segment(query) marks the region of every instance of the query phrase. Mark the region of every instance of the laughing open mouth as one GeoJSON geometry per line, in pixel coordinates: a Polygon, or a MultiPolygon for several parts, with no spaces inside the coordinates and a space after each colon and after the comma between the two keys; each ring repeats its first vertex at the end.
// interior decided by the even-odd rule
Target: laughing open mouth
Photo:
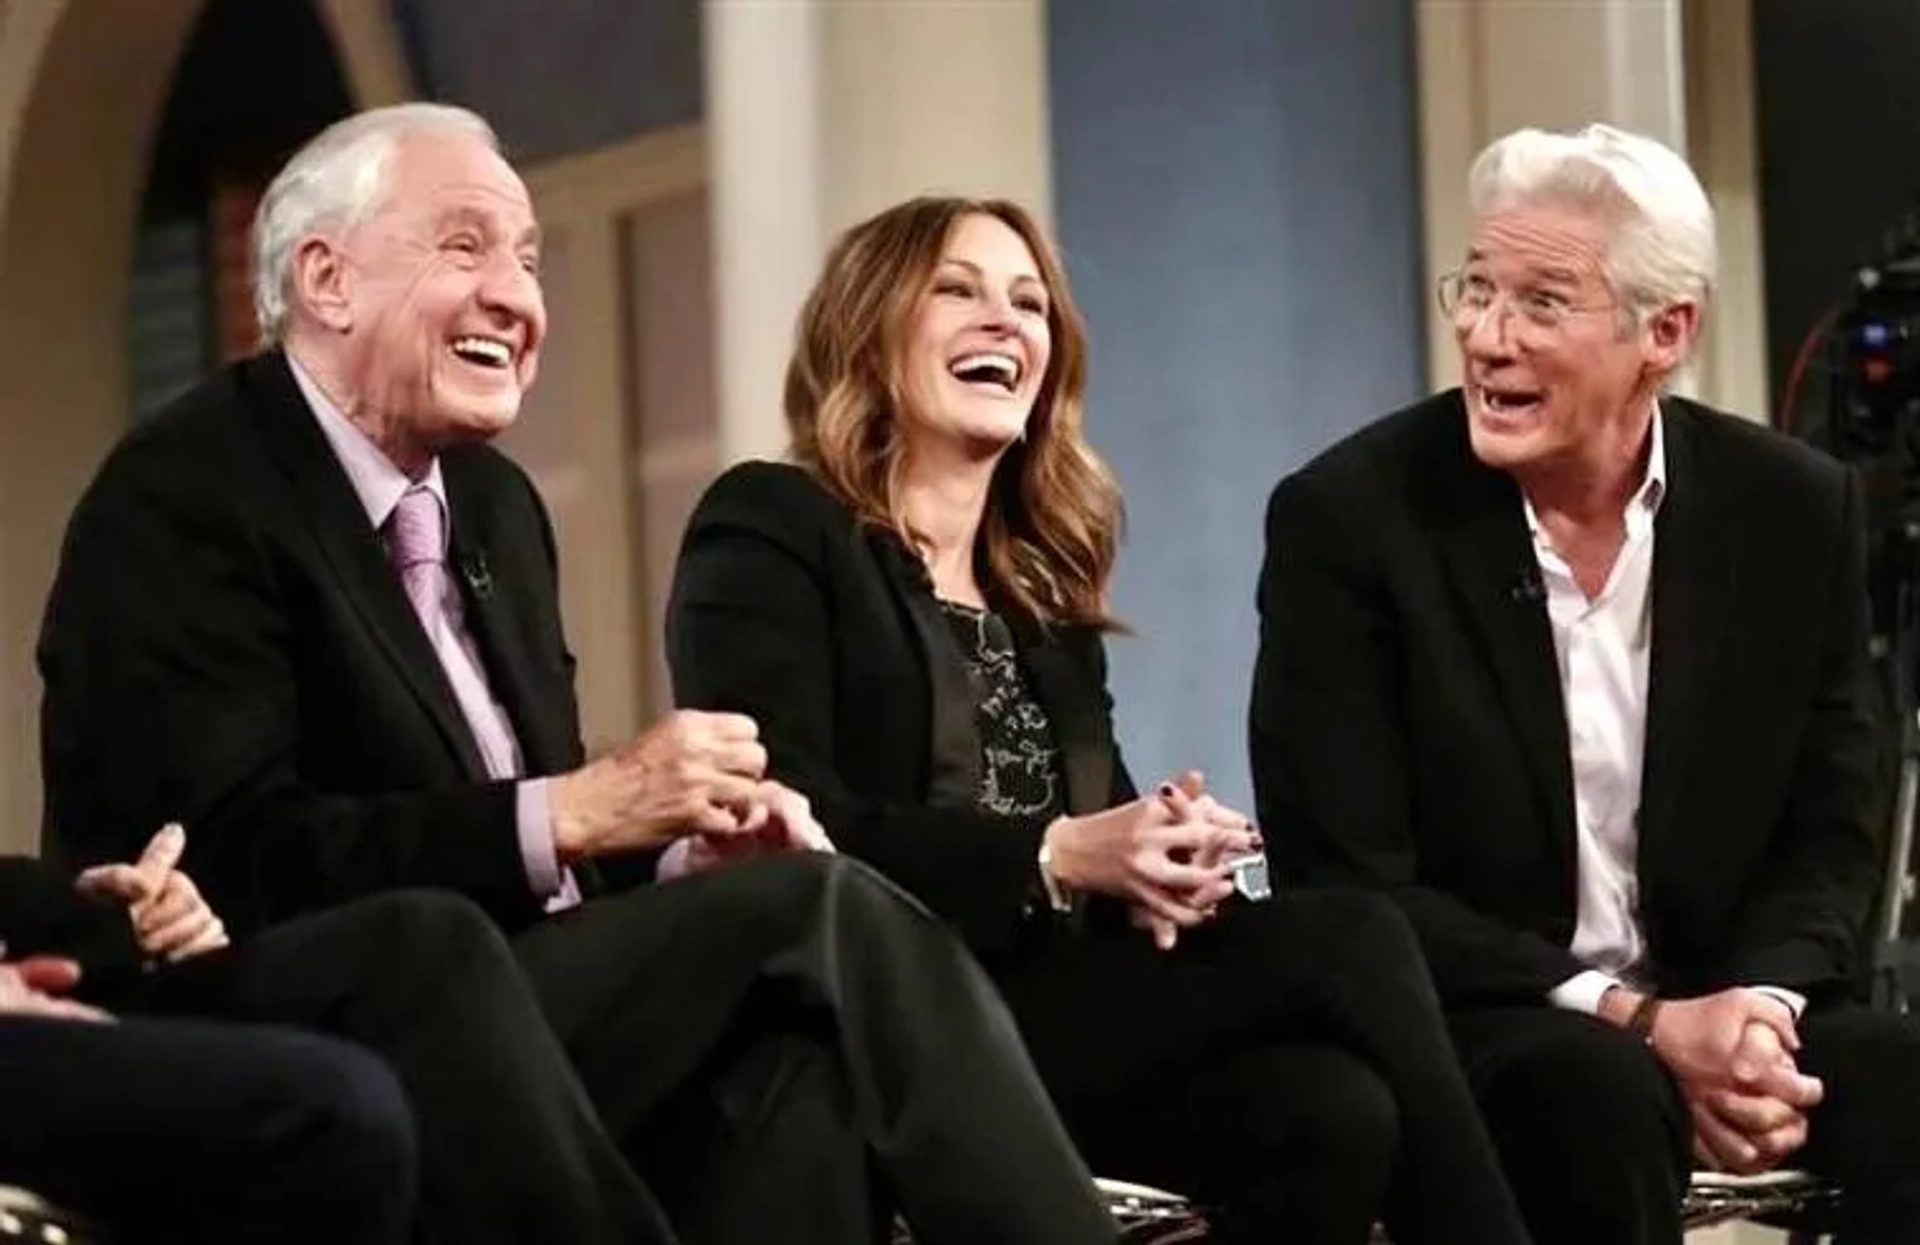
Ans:
{"type": "Polygon", "coordinates": [[[959,380],[970,385],[993,387],[1006,394],[1012,394],[1017,388],[1024,371],[1018,359],[1010,355],[992,352],[978,352],[960,356],[949,363],[949,372],[959,380]]]}
{"type": "Polygon", "coordinates": [[[1539,391],[1509,388],[1499,389],[1482,386],[1479,391],[1481,401],[1489,412],[1498,415],[1520,415],[1538,406],[1543,396],[1539,391]]]}
{"type": "Polygon", "coordinates": [[[514,350],[509,344],[497,339],[470,335],[457,338],[451,343],[452,352],[463,361],[479,366],[496,369],[507,369],[513,364],[514,350]]]}

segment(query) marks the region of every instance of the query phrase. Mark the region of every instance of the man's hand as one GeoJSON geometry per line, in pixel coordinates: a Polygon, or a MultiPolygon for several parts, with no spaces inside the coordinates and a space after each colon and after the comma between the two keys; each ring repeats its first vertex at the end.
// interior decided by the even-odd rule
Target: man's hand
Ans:
{"type": "Polygon", "coordinates": [[[672,713],[617,752],[553,780],[549,790],[556,853],[564,864],[598,856],[657,848],[688,834],[727,835],[742,833],[767,761],[754,720],[741,715],[682,710],[672,713]]]}
{"type": "Polygon", "coordinates": [[[1756,1021],[1748,1025],[1732,1060],[1734,1086],[1723,1087],[1681,1082],[1694,1120],[1696,1155],[1720,1170],[1749,1175],[1772,1169],[1803,1144],[1807,1135],[1806,1107],[1755,1087],[1764,1084],[1804,1092],[1811,1089],[1817,1102],[1819,1081],[1799,1075],[1793,1059],[1773,1027],[1756,1021]]]}
{"type": "Polygon", "coordinates": [[[1771,1030],[1783,1055],[1799,1050],[1792,1011],[1775,997],[1754,989],[1734,988],[1698,998],[1666,1001],[1657,1015],[1651,1034],[1652,1049],[1681,1081],[1712,1087],[1741,1087],[1773,1094],[1801,1108],[1818,1101],[1818,1082],[1798,1075],[1789,1061],[1783,1065],[1753,1057],[1746,1031],[1756,1024],[1771,1030]]]}
{"type": "Polygon", "coordinates": [[[779,783],[769,780],[758,783],[753,803],[741,813],[741,830],[725,835],[690,835],[676,841],[662,858],[656,874],[663,881],[750,858],[788,851],[815,851],[833,853],[836,849],[823,827],[814,817],[807,797],[779,783]]]}
{"type": "Polygon", "coordinates": [[[72,989],[80,978],[80,966],[72,960],[53,957],[34,957],[11,963],[0,962],[0,1015],[32,1016],[95,1023],[110,1023],[113,1017],[99,1009],[59,996],[72,989]]]}
{"type": "Polygon", "coordinates": [[[742,831],[768,850],[788,850],[834,852],[835,847],[825,829],[813,815],[809,800],[799,792],[776,781],[768,780],[758,784],[753,801],[743,813],[742,831]]]}
{"type": "Polygon", "coordinates": [[[1749,1176],[1771,1170],[1806,1142],[1808,1125],[1806,1114],[1777,1098],[1720,1089],[1707,1089],[1685,1083],[1681,1084],[1694,1124],[1694,1151],[1697,1158],[1714,1169],[1749,1176]]]}
{"type": "Polygon", "coordinates": [[[176,962],[227,946],[229,941],[223,923],[203,898],[189,876],[177,868],[187,841],[181,825],[171,822],[154,835],[136,864],[113,863],[88,869],[75,882],[81,893],[115,899],[127,905],[138,943],[147,956],[176,962]]]}

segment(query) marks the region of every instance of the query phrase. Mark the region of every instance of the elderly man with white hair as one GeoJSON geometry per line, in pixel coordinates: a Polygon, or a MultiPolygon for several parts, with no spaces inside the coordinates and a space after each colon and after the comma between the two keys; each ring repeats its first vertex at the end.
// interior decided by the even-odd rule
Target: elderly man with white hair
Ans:
{"type": "Polygon", "coordinates": [[[1863,935],[1880,869],[1861,483],[1838,464],[1784,436],[1664,392],[1696,343],[1715,277],[1714,215],[1695,175],[1660,143],[1598,124],[1573,133],[1515,132],[1484,150],[1471,171],[1472,240],[1439,295],[1459,342],[1463,385],[1369,425],[1278,484],[1270,503],[1249,736],[1262,823],[1294,884],[1370,884],[1398,899],[1420,934],[1462,1058],[1536,1239],[1561,1245],[1666,1245],[1681,1238],[1679,1207],[1691,1163],[1750,1173],[1790,1163],[1843,1181],[1848,1242],[1920,1240],[1920,1025],[1854,1002],[1863,935]]]}
{"type": "MultiPolygon", "coordinates": [[[[885,1238],[897,1207],[924,1241],[1111,1242],[1116,1230],[1042,1090],[1004,1007],[957,937],[873,871],[835,854],[801,796],[762,779],[766,755],[751,719],[724,713],[674,713],[602,759],[584,758],[548,515],[527,475],[487,443],[515,420],[546,340],[538,225],[529,195],[481,118],[457,108],[413,104],[349,117],[298,151],[265,192],[256,228],[257,309],[269,346],[181,397],[117,446],[74,511],[40,641],[47,838],[81,862],[130,855],[152,825],[179,820],[191,830],[186,862],[241,944],[269,923],[410,887],[458,892],[480,906],[509,938],[545,1028],[482,1027],[505,1060],[558,1040],[578,1079],[547,1089],[553,1116],[589,1101],[603,1136],[576,1137],[582,1181],[618,1193],[588,1163],[617,1146],[689,1242],[853,1242],[885,1238]]],[[[568,1162],[549,1136],[512,1139],[441,1116],[422,1142],[425,1186],[485,1193],[529,1161],[568,1162]]],[[[504,1212],[486,1227],[488,1240],[663,1241],[635,1197],[582,1196],[570,1224],[504,1212]]],[[[490,1119],[505,1086],[450,1047],[443,1071],[474,1119],[490,1119]]]]}

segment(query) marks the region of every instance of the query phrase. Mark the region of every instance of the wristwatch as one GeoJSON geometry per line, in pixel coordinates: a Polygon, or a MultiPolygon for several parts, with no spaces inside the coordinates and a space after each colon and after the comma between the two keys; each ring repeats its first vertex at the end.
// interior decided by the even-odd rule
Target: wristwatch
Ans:
{"type": "Polygon", "coordinates": [[[1074,910],[1072,897],[1053,874],[1051,845],[1043,839],[1037,855],[1038,870],[1049,905],[1055,913],[1069,914],[1074,910]]]}
{"type": "Polygon", "coordinates": [[[1630,1015],[1626,1026],[1627,1030],[1649,1046],[1653,1046],[1653,1029],[1659,1011],[1664,1001],[1652,992],[1643,996],[1630,1015]]]}

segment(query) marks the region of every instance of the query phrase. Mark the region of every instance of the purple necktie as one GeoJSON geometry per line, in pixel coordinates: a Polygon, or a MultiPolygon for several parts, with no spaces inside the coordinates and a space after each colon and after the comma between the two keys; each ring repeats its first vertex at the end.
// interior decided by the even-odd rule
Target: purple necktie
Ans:
{"type": "MultiPolygon", "coordinates": [[[[390,514],[384,529],[388,552],[471,731],[489,775],[497,781],[520,776],[521,754],[508,718],[492,694],[479,653],[467,629],[458,598],[449,599],[451,583],[446,570],[446,515],[440,496],[425,486],[414,486],[404,493],[390,514]]],[[[550,911],[578,904],[581,895],[571,870],[560,869],[558,890],[548,902],[550,911]]],[[[548,827],[530,823],[521,827],[523,846],[529,835],[550,835],[548,827]]]]}
{"type": "Polygon", "coordinates": [[[415,486],[404,493],[390,514],[386,527],[386,540],[389,556],[399,573],[407,595],[430,638],[437,637],[445,606],[445,517],[439,497],[427,487],[415,486]]]}

